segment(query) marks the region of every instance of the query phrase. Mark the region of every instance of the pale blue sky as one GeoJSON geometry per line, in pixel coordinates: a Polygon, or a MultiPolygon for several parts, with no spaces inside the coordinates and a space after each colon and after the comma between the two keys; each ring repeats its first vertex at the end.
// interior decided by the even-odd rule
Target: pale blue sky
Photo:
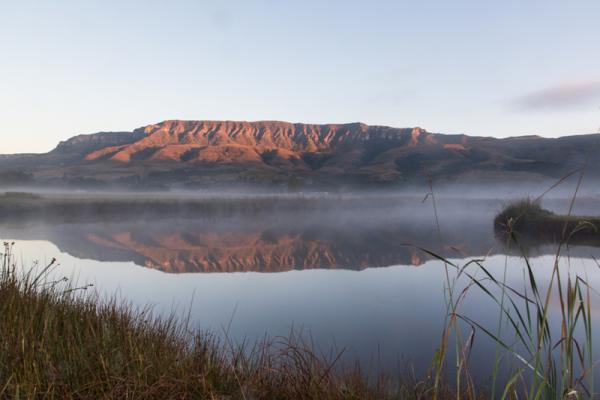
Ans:
{"type": "Polygon", "coordinates": [[[401,1],[293,1],[273,0],[217,1],[48,1],[0,0],[0,153],[51,150],[58,141],[77,134],[108,130],[127,130],[166,119],[282,120],[317,123],[358,121],[400,127],[419,126],[434,132],[503,136],[534,134],[549,136],[596,132],[600,126],[600,1],[505,0],[401,1]]]}

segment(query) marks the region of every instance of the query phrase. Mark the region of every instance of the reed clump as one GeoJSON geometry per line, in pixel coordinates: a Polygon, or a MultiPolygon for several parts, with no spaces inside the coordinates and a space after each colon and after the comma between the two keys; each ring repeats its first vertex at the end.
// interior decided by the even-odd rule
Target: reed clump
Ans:
{"type": "Polygon", "coordinates": [[[504,235],[509,232],[512,234],[519,235],[526,239],[558,243],[572,241],[582,242],[588,240],[594,240],[600,242],[600,217],[568,215],[559,215],[542,207],[539,201],[525,199],[508,204],[494,219],[494,226],[497,234],[504,235]]]}

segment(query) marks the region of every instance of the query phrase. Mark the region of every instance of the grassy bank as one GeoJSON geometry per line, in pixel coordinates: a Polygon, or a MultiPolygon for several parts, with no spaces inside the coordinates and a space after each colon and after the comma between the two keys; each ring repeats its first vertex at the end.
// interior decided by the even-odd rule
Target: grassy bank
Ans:
{"type": "Polygon", "coordinates": [[[10,256],[10,243],[1,258],[3,263],[0,285],[0,398],[86,399],[382,399],[430,398],[427,385],[408,378],[404,381],[377,376],[370,379],[358,367],[345,369],[338,365],[338,355],[316,355],[312,347],[299,337],[278,338],[248,347],[218,341],[209,335],[192,329],[183,321],[154,317],[149,310],[137,310],[115,301],[100,301],[90,288],[68,288],[65,282],[47,282],[43,270],[23,276],[16,272],[10,256]]]}

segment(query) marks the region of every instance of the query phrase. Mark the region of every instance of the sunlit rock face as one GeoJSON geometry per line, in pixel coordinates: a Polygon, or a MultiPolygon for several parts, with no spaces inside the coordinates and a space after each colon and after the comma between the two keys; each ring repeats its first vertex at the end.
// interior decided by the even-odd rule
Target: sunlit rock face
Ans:
{"type": "Polygon", "coordinates": [[[136,129],[132,132],[105,132],[89,135],[79,135],[61,143],[48,154],[0,157],[0,179],[10,171],[13,182],[16,171],[30,175],[36,183],[92,186],[117,185],[125,187],[152,186],[167,187],[225,185],[237,183],[292,187],[339,187],[357,185],[385,186],[403,184],[424,184],[430,178],[452,182],[503,182],[526,181],[537,182],[541,179],[556,179],[587,162],[589,175],[595,177],[600,174],[600,158],[591,156],[600,150],[600,135],[569,136],[556,139],[528,136],[500,139],[485,137],[431,133],[421,128],[395,128],[383,126],[370,126],[360,123],[338,124],[307,124],[272,121],[247,122],[241,121],[188,121],[170,120],[136,129]]]}
{"type": "Polygon", "coordinates": [[[101,148],[86,155],[86,160],[108,159],[125,163],[143,160],[188,162],[263,162],[267,164],[278,159],[290,160],[297,159],[296,168],[310,168],[310,161],[303,158],[304,153],[335,153],[339,150],[353,148],[363,148],[368,142],[389,141],[388,145],[405,146],[414,146],[420,143],[436,143],[431,135],[419,128],[409,129],[400,129],[385,127],[370,127],[362,123],[313,125],[271,121],[249,122],[223,121],[166,121],[161,123],[137,129],[133,134],[140,139],[135,142],[101,148]]]}

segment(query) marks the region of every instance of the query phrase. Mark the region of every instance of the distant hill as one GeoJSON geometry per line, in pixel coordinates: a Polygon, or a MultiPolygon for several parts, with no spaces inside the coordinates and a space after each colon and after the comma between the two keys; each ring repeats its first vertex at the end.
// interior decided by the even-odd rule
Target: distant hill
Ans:
{"type": "Polygon", "coordinates": [[[317,188],[375,186],[383,187],[425,183],[429,177],[447,182],[511,182],[558,178],[588,161],[588,175],[600,176],[600,134],[569,136],[553,139],[534,136],[512,137],[503,139],[432,133],[420,128],[395,128],[383,126],[369,126],[361,123],[316,125],[271,121],[249,122],[221,121],[185,121],[171,120],[139,128],[132,132],[105,132],[77,136],[62,142],[51,152],[44,154],[0,155],[0,183],[7,185],[29,184],[92,187],[122,186],[136,188],[198,187],[229,186],[251,184],[269,187],[296,188],[313,187],[317,188]]]}

